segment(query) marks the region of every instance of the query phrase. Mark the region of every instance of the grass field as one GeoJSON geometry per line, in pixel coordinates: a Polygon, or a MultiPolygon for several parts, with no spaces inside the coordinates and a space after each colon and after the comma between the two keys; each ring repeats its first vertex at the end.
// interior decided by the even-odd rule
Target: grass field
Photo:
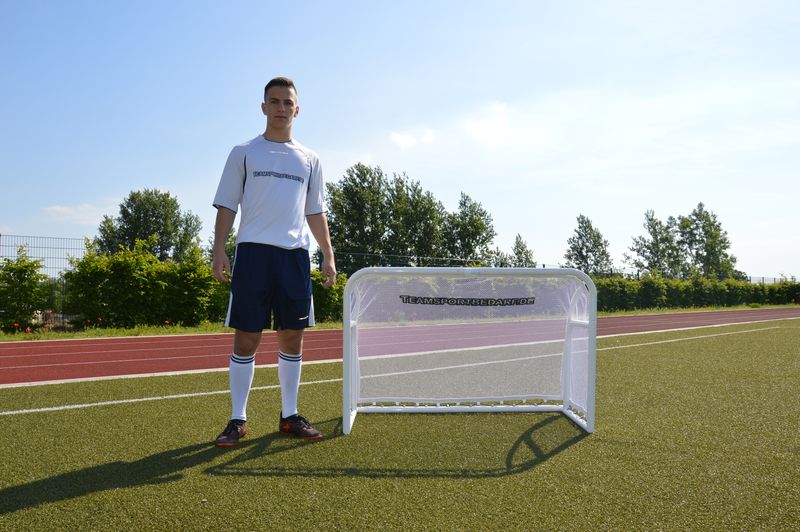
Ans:
{"type": "Polygon", "coordinates": [[[598,340],[597,431],[588,436],[559,414],[359,415],[351,436],[341,436],[341,366],[338,362],[304,366],[301,408],[328,436],[315,444],[285,439],[276,434],[279,399],[276,368],[258,368],[249,407],[251,434],[238,448],[220,449],[208,445],[229,416],[226,372],[0,389],[0,412],[106,402],[104,406],[0,415],[0,530],[56,529],[139,530],[211,529],[500,529],[507,530],[594,529],[763,529],[786,530],[800,528],[800,440],[798,436],[800,364],[800,319],[608,338],[598,340]],[[179,394],[197,395],[122,403],[113,402],[179,394]]]}

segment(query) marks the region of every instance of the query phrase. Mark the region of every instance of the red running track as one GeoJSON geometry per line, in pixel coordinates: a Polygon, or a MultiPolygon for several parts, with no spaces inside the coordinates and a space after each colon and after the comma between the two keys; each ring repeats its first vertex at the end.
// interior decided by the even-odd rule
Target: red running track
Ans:
{"type": "MultiPolygon", "coordinates": [[[[231,349],[232,334],[210,334],[202,335],[112,338],[0,343],[0,385],[36,382],[227,368],[231,349]]],[[[800,307],[777,308],[630,316],[602,317],[598,319],[598,336],[634,333],[792,318],[800,318],[800,307]]],[[[305,337],[303,355],[304,361],[333,360],[342,358],[342,330],[308,330],[305,337]]],[[[277,364],[277,345],[274,333],[266,333],[258,350],[257,364],[277,364]]],[[[457,336],[443,328],[437,328],[444,336],[425,338],[425,349],[440,349],[453,346],[457,336]]],[[[388,334],[379,354],[390,352],[400,343],[396,337],[388,334]]],[[[459,336],[475,338],[480,336],[480,327],[470,323],[470,331],[459,336]]],[[[509,340],[514,338],[509,330],[509,340]]]]}

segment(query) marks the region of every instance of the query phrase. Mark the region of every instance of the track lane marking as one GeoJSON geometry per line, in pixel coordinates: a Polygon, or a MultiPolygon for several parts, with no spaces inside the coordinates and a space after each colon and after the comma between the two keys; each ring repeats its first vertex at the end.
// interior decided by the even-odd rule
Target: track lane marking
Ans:
{"type": "MultiPolygon", "coordinates": [[[[189,393],[130,399],[124,399],[91,403],[78,404],[6,411],[0,411],[0,416],[11,415],[18,415],[88,408],[102,406],[110,406],[150,401],[199,397],[229,393],[229,390],[213,390],[215,391],[189,393]]],[[[630,348],[703,339],[716,337],[767,331],[782,328],[779,326],[754,329],[680,338],[620,346],[598,348],[597,351],[604,351],[630,348]]],[[[306,385],[341,382],[343,378],[334,378],[315,381],[301,382],[300,385],[306,385]]],[[[262,390],[277,389],[281,385],[270,385],[266,386],[254,387],[250,390],[262,390]]],[[[449,368],[432,368],[427,370],[413,370],[408,373],[418,373],[424,371],[436,371],[449,368]]],[[[337,360],[315,362],[319,363],[328,363],[339,362],[337,360]]],[[[537,358],[555,355],[538,355],[530,358],[537,358]]],[[[484,365],[488,362],[470,364],[472,365],[484,365]]],[[[271,368],[278,365],[270,365],[271,368]]]]}

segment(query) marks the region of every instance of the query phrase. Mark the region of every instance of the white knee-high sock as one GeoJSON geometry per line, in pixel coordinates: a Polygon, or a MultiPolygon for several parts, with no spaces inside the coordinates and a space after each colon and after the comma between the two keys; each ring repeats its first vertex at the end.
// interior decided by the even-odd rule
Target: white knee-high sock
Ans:
{"type": "Polygon", "coordinates": [[[292,355],[279,352],[278,373],[281,387],[282,417],[286,418],[298,413],[298,407],[297,409],[299,385],[301,376],[302,354],[292,355]]]}
{"type": "Polygon", "coordinates": [[[246,420],[246,410],[248,397],[254,375],[255,363],[255,355],[242,357],[232,353],[230,360],[230,365],[229,374],[232,409],[231,419],[237,419],[246,420]]]}

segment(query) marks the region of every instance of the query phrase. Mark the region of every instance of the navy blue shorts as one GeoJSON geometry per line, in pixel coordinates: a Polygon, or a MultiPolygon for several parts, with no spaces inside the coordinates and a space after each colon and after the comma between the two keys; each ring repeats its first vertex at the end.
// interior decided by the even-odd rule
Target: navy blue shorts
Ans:
{"type": "Polygon", "coordinates": [[[246,332],[259,332],[271,326],[275,329],[302,329],[314,325],[310,264],[308,250],[301,248],[289,250],[269,245],[245,242],[238,244],[232,274],[231,296],[225,325],[246,332]]]}

